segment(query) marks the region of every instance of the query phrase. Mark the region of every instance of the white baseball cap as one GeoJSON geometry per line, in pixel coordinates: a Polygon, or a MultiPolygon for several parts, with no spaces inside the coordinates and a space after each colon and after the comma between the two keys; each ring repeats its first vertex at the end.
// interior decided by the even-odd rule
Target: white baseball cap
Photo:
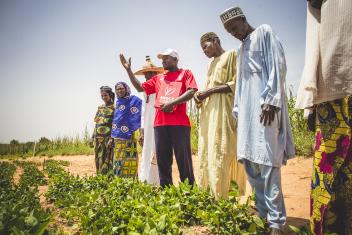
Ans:
{"type": "Polygon", "coordinates": [[[167,55],[171,56],[175,58],[177,58],[177,60],[179,60],[179,56],[177,51],[174,49],[169,48],[167,49],[163,52],[158,54],[157,57],[157,58],[162,59],[162,56],[167,55]]]}

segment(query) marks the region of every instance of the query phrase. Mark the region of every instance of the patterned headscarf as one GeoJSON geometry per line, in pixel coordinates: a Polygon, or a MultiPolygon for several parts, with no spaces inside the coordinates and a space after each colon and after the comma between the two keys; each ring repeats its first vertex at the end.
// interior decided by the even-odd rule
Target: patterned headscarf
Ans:
{"type": "Polygon", "coordinates": [[[108,93],[113,103],[115,99],[115,94],[109,86],[101,86],[100,89],[100,91],[103,91],[108,93]]]}
{"type": "Polygon", "coordinates": [[[141,127],[141,120],[142,100],[136,96],[131,95],[131,91],[129,87],[125,82],[119,82],[115,84],[115,88],[120,85],[123,85],[126,90],[126,95],[123,97],[118,97],[116,101],[112,127],[111,137],[118,138],[126,140],[130,139],[134,131],[141,127]]]}
{"type": "Polygon", "coordinates": [[[122,85],[123,85],[126,91],[126,95],[123,97],[120,98],[125,98],[130,96],[131,95],[131,91],[129,86],[124,82],[117,82],[115,86],[115,90],[117,86],[122,85]]]}

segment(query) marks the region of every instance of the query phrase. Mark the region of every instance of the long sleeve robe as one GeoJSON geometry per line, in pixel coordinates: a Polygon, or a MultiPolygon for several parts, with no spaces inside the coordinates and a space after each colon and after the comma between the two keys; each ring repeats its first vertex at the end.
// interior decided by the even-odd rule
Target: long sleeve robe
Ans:
{"type": "Polygon", "coordinates": [[[237,159],[239,160],[246,159],[255,163],[276,167],[281,167],[287,160],[295,156],[294,145],[289,120],[285,84],[286,68],[286,64],[283,47],[269,25],[261,25],[252,32],[243,42],[238,51],[238,76],[236,85],[235,100],[233,114],[238,120],[237,159]],[[274,120],[269,127],[260,123],[261,106],[264,104],[272,105],[278,108],[274,120]]]}
{"type": "Polygon", "coordinates": [[[220,56],[213,59],[209,65],[206,84],[206,89],[211,88],[227,84],[233,92],[225,93],[217,93],[210,96],[204,101],[201,109],[199,131],[199,149],[198,153],[199,159],[198,181],[201,187],[209,188],[216,198],[227,198],[231,180],[236,181],[239,186],[240,193],[244,194],[246,183],[246,179],[243,166],[236,161],[236,133],[235,120],[232,115],[236,75],[236,55],[235,51],[227,51],[220,56]]]}

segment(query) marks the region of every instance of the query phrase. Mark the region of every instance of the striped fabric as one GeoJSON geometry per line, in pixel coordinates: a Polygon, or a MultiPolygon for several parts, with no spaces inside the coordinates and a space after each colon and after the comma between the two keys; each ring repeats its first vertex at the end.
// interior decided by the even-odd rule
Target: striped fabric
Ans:
{"type": "Polygon", "coordinates": [[[308,2],[307,13],[306,48],[305,61],[305,65],[297,98],[296,108],[307,108],[320,103],[340,99],[352,94],[352,24],[352,0],[328,0],[323,3],[321,10],[314,9],[308,2]]]}

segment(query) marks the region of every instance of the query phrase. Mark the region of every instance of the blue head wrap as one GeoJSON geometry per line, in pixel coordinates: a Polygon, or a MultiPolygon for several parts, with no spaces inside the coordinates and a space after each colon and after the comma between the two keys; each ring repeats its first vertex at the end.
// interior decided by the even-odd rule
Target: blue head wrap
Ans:
{"type": "Polygon", "coordinates": [[[115,85],[115,89],[119,85],[123,85],[126,90],[126,95],[123,97],[118,97],[116,101],[116,105],[112,124],[112,128],[111,137],[123,139],[127,140],[131,139],[131,137],[134,131],[141,127],[141,118],[142,100],[134,95],[131,95],[131,91],[129,87],[125,82],[119,82],[115,85]]]}

